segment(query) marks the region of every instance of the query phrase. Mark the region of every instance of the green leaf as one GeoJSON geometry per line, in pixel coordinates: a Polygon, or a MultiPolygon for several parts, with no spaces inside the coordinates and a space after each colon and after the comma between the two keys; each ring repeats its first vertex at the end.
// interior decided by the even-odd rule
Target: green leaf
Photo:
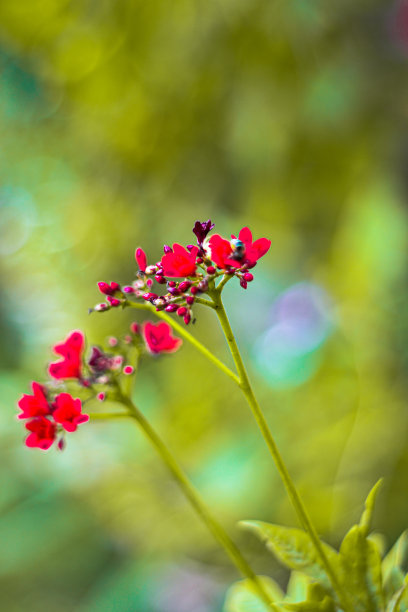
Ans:
{"type": "Polygon", "coordinates": [[[404,612],[408,609],[407,602],[408,598],[407,597],[407,586],[408,588],[407,578],[405,578],[404,584],[394,595],[390,601],[387,607],[387,612],[404,612]]]}
{"type": "Polygon", "coordinates": [[[366,528],[357,525],[352,527],[345,537],[341,545],[340,552],[341,563],[343,568],[343,583],[353,597],[356,612],[383,612],[385,606],[382,588],[381,559],[379,552],[375,544],[370,540],[366,538],[366,528]]]}
{"type": "Polygon", "coordinates": [[[285,609],[290,610],[297,612],[336,612],[336,607],[333,600],[329,596],[325,596],[323,600],[319,602],[311,601],[306,601],[297,603],[289,604],[291,603],[285,604],[285,609]]]}
{"type": "MultiPolygon", "coordinates": [[[[224,612],[270,612],[270,608],[262,601],[251,581],[247,579],[235,583],[228,589],[224,606],[224,612]]],[[[258,576],[272,601],[282,601],[284,598],[284,594],[276,582],[270,578],[265,576],[258,576]]],[[[276,604],[276,612],[278,612],[283,609],[276,604]]]]}
{"type": "MultiPolygon", "coordinates": [[[[243,527],[254,531],[261,539],[265,541],[267,546],[283,564],[293,570],[299,570],[314,580],[318,581],[325,589],[327,593],[332,594],[332,590],[331,585],[324,568],[309,537],[304,531],[294,528],[289,528],[258,521],[245,521],[240,523],[243,527]]],[[[321,543],[331,565],[336,573],[340,572],[339,554],[327,544],[321,543]]]]}
{"type": "Polygon", "coordinates": [[[287,589],[286,600],[293,603],[301,602],[306,599],[308,586],[310,584],[310,580],[304,573],[296,571],[292,571],[288,582],[287,589]]]}
{"type": "Polygon", "coordinates": [[[403,568],[407,560],[408,554],[408,530],[403,532],[392,548],[385,557],[382,563],[383,585],[386,598],[388,600],[393,596],[395,592],[401,588],[404,584],[404,576],[402,568],[403,568]]]}
{"type": "Polygon", "coordinates": [[[375,503],[378,492],[382,485],[384,479],[380,479],[373,487],[369,493],[366,500],[364,510],[360,522],[360,527],[364,532],[367,536],[371,529],[372,517],[375,503]]]}

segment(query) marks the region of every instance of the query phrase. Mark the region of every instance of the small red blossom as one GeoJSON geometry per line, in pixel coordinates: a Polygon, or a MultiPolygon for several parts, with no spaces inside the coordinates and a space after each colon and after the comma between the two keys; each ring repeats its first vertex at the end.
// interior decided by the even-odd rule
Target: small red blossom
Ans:
{"type": "Polygon", "coordinates": [[[181,345],[183,341],[179,338],[173,337],[171,333],[171,328],[169,324],[165,322],[161,322],[157,324],[147,321],[143,326],[143,333],[146,344],[149,351],[154,354],[164,353],[170,353],[175,352],[181,345]]]}
{"type": "Polygon", "coordinates": [[[36,382],[32,382],[33,395],[23,394],[23,397],[19,400],[18,405],[22,411],[18,416],[19,419],[23,419],[49,415],[51,411],[42,386],[36,382]]]}
{"type": "Polygon", "coordinates": [[[39,416],[30,421],[25,424],[26,429],[31,432],[27,437],[25,441],[26,446],[32,448],[36,447],[46,451],[52,445],[56,438],[56,433],[57,429],[56,425],[44,416],[39,416]]]}
{"type": "Polygon", "coordinates": [[[164,255],[161,260],[163,272],[164,276],[171,277],[181,277],[194,276],[196,269],[196,258],[199,250],[198,247],[193,247],[190,252],[178,243],[173,244],[173,252],[170,252],[164,255]]]}
{"type": "Polygon", "coordinates": [[[56,397],[54,405],[53,417],[56,423],[59,423],[67,432],[74,432],[79,424],[89,421],[89,415],[82,413],[82,405],[80,399],[75,399],[68,393],[61,393],[56,397]]]}
{"type": "Polygon", "coordinates": [[[98,287],[101,292],[105,295],[111,296],[115,294],[118,291],[120,291],[120,285],[116,282],[112,282],[109,284],[105,282],[98,282],[98,287]]]}
{"type": "Polygon", "coordinates": [[[229,241],[216,234],[210,238],[209,243],[212,260],[221,268],[233,267],[237,268],[241,267],[245,264],[249,267],[253,267],[256,263],[269,249],[271,245],[271,241],[263,237],[252,242],[252,234],[248,227],[244,227],[239,234],[238,239],[232,235],[233,242],[229,241]]]}
{"type": "Polygon", "coordinates": [[[49,367],[49,373],[52,377],[57,379],[76,378],[81,378],[81,358],[85,342],[83,333],[78,330],[73,330],[63,343],[55,345],[53,349],[56,354],[60,355],[64,358],[59,361],[51,363],[49,367]]]}

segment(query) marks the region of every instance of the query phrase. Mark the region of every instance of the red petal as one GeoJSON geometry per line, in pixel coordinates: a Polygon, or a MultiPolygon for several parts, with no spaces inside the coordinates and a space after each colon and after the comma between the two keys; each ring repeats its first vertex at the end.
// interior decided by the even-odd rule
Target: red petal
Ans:
{"type": "Polygon", "coordinates": [[[239,238],[246,246],[252,244],[252,234],[248,227],[245,227],[240,230],[239,234],[239,238]]]}

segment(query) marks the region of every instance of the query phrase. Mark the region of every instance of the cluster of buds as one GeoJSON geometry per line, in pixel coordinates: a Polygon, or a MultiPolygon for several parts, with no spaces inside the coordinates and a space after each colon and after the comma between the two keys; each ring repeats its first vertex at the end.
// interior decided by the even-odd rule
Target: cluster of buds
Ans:
{"type": "Polygon", "coordinates": [[[104,401],[109,395],[114,399],[116,390],[120,387],[120,377],[133,375],[134,367],[130,362],[131,355],[172,353],[180,347],[182,340],[172,336],[170,325],[165,322],[154,324],[146,321],[141,327],[135,322],[130,325],[130,332],[122,339],[111,337],[107,340],[108,348],[105,350],[98,346],[92,346],[88,358],[85,354],[85,336],[80,330],[73,330],[64,341],[55,345],[54,352],[62,358],[48,365],[48,373],[52,380],[44,384],[32,382],[32,395],[24,394],[17,404],[22,411],[17,418],[26,420],[25,428],[30,432],[25,441],[27,446],[48,450],[57,440],[57,446],[61,451],[65,445],[65,432],[75,432],[78,425],[89,421],[89,415],[82,413],[82,400],[61,389],[62,385],[77,383],[78,395],[83,395],[85,391],[89,394],[85,401],[93,399],[104,401]]]}
{"type": "Polygon", "coordinates": [[[164,246],[164,253],[160,261],[148,266],[146,253],[139,246],[134,253],[138,269],[136,279],[133,283],[122,287],[116,282],[109,283],[103,282],[98,283],[99,290],[106,296],[106,302],[97,305],[92,310],[101,311],[122,305],[124,307],[134,300],[144,300],[149,302],[159,311],[163,310],[183,318],[185,325],[194,320],[192,308],[199,294],[210,292],[216,288],[217,279],[224,275],[237,277],[243,290],[255,278],[249,270],[255,267],[257,262],[270,248],[271,241],[263,237],[253,241],[251,231],[246,227],[240,231],[238,237],[232,235],[230,241],[217,234],[208,237],[209,232],[214,228],[214,224],[209,220],[205,222],[196,221],[193,230],[197,240],[197,245],[189,244],[185,247],[177,243],[164,246]],[[153,290],[154,282],[158,284],[157,291],[153,290]]]}

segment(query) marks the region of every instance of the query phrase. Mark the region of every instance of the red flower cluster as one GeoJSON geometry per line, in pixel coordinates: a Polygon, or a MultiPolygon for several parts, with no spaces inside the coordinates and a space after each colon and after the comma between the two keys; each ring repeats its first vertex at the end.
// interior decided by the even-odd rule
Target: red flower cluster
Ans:
{"type": "Polygon", "coordinates": [[[143,299],[154,305],[156,309],[174,313],[183,318],[186,324],[193,320],[192,309],[197,295],[216,288],[218,276],[237,276],[242,288],[246,289],[248,284],[255,278],[249,271],[270,248],[271,242],[265,238],[253,240],[251,231],[246,226],[240,230],[238,237],[232,235],[230,241],[217,234],[208,239],[209,232],[215,227],[210,219],[204,222],[196,221],[193,231],[197,239],[197,246],[190,244],[185,247],[175,242],[172,247],[165,245],[162,259],[154,264],[148,265],[146,255],[142,248],[138,247],[135,252],[135,257],[138,267],[137,278],[133,283],[122,287],[116,282],[111,283],[99,282],[98,285],[101,292],[106,295],[106,302],[97,305],[93,310],[102,311],[114,307],[127,305],[134,299],[143,299]],[[166,285],[166,292],[151,291],[155,281],[159,286],[166,285]],[[177,281],[172,279],[182,279],[177,281]]]}
{"type": "MultiPolygon", "coordinates": [[[[89,416],[82,413],[82,405],[80,399],[74,399],[69,393],[60,393],[52,400],[47,397],[47,392],[45,388],[37,382],[33,382],[32,387],[33,395],[26,394],[19,400],[18,405],[22,411],[18,416],[19,419],[30,419],[25,425],[26,429],[31,432],[26,439],[26,446],[31,447],[37,447],[43,450],[48,450],[57,438],[58,433],[63,433],[64,430],[68,432],[74,432],[79,424],[83,423],[89,420],[89,416]]],[[[64,441],[61,437],[58,444],[61,449],[64,441]]]]}

